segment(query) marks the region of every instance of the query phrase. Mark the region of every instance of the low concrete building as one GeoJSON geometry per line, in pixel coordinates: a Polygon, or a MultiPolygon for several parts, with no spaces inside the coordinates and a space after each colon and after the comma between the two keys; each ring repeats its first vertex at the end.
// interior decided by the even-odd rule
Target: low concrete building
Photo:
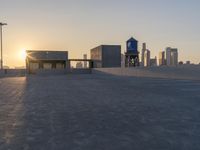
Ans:
{"type": "Polygon", "coordinates": [[[99,46],[95,48],[91,49],[91,58],[93,62],[93,67],[96,68],[108,68],[117,67],[121,67],[121,46],[119,45],[102,45],[100,46],[99,46]]]}
{"type": "Polygon", "coordinates": [[[178,49],[172,49],[171,52],[171,65],[173,66],[177,66],[178,64],[178,49]]]}
{"type": "Polygon", "coordinates": [[[26,60],[26,68],[29,74],[30,73],[37,73],[38,70],[63,70],[69,68],[68,63],[68,52],[66,51],[43,51],[27,50],[26,53],[27,53],[26,60]]]}

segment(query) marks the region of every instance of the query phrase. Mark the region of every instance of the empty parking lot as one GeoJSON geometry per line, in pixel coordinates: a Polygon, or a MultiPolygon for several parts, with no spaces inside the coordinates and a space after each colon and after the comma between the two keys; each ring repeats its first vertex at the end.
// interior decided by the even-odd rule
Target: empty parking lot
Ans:
{"type": "Polygon", "coordinates": [[[200,86],[200,81],[160,79],[127,77],[99,75],[92,74],[90,75],[49,76],[47,77],[37,76],[10,78],[0,78],[0,150],[82,150],[133,150],[131,149],[149,150],[164,149],[169,150],[173,149],[192,150],[200,149],[200,86]]]}

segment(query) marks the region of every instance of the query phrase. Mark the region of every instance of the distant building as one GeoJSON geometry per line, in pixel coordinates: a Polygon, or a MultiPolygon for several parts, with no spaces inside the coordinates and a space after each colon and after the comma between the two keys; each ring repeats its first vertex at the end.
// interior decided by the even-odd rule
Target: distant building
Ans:
{"type": "Polygon", "coordinates": [[[152,59],[150,59],[150,66],[157,66],[157,57],[156,57],[152,59]]]}
{"type": "Polygon", "coordinates": [[[192,63],[190,61],[186,61],[186,64],[189,65],[192,63]]]}
{"type": "Polygon", "coordinates": [[[139,66],[139,56],[138,45],[138,41],[136,39],[132,38],[131,38],[126,42],[126,46],[127,48],[125,54],[125,66],[128,67],[132,67],[139,66]]]}
{"type": "Polygon", "coordinates": [[[166,49],[166,65],[169,66],[171,65],[171,49],[172,48],[168,47],[166,49]]]}
{"type": "Polygon", "coordinates": [[[182,60],[181,62],[180,60],[179,65],[183,65],[184,64],[182,60]]]}
{"type": "Polygon", "coordinates": [[[83,68],[83,63],[81,62],[77,62],[76,64],[76,68],[80,69],[83,68]]]}
{"type": "Polygon", "coordinates": [[[8,66],[3,66],[3,69],[10,69],[10,67],[8,66]]]}
{"type": "Polygon", "coordinates": [[[145,67],[149,67],[151,65],[150,62],[150,50],[145,50],[144,55],[144,65],[145,67]]]}
{"type": "Polygon", "coordinates": [[[159,53],[159,66],[167,65],[165,63],[165,52],[163,51],[159,53]]]}
{"type": "Polygon", "coordinates": [[[91,49],[91,58],[93,62],[93,67],[96,68],[108,68],[117,67],[121,67],[121,46],[119,45],[102,45],[100,46],[99,46],[95,48],[91,49]]]}
{"type": "Polygon", "coordinates": [[[178,65],[178,49],[171,49],[171,65],[174,66],[178,65]]]}
{"type": "Polygon", "coordinates": [[[123,54],[121,54],[121,67],[125,68],[123,67],[125,67],[125,55],[123,54]]]}
{"type": "Polygon", "coordinates": [[[144,66],[145,53],[146,49],[146,43],[143,43],[141,57],[141,66],[144,66]]]}
{"type": "Polygon", "coordinates": [[[26,67],[24,66],[21,66],[17,67],[13,67],[16,69],[26,69],[26,67]]]}
{"type": "MultiPolygon", "coordinates": [[[[85,61],[84,62],[83,68],[87,68],[87,62],[85,61]]],[[[85,60],[87,60],[87,54],[84,54],[83,57],[84,61],[85,60]]]]}
{"type": "Polygon", "coordinates": [[[166,64],[169,66],[174,66],[178,65],[178,49],[174,48],[167,47],[166,50],[166,64]]]}
{"type": "Polygon", "coordinates": [[[35,73],[39,70],[43,70],[60,69],[64,69],[68,68],[68,52],[66,51],[41,51],[27,50],[26,53],[27,53],[26,62],[26,66],[28,73],[35,73]]]}

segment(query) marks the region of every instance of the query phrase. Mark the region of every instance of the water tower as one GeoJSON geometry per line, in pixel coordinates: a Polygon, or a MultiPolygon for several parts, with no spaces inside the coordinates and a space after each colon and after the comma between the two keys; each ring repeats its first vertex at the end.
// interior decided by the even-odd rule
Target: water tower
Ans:
{"type": "Polygon", "coordinates": [[[127,47],[125,54],[125,59],[126,57],[125,62],[126,67],[134,67],[139,66],[139,56],[138,45],[138,41],[132,37],[132,38],[129,39],[126,43],[126,49],[127,47]]]}

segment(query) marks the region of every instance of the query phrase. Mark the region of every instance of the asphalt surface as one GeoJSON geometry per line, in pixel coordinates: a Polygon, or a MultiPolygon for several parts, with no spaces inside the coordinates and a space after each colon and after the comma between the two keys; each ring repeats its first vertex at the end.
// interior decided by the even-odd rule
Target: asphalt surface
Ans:
{"type": "Polygon", "coordinates": [[[200,150],[200,81],[159,79],[145,78],[124,77],[97,75],[78,75],[56,76],[42,77],[36,76],[13,78],[0,78],[0,150],[131,150],[135,149],[140,150],[200,150]]]}

